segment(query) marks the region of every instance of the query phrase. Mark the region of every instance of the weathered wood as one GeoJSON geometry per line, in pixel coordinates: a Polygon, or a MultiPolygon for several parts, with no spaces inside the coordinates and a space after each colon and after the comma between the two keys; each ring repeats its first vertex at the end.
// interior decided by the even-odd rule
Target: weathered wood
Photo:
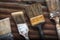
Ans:
{"type": "MultiPolygon", "coordinates": [[[[16,11],[21,11],[20,8],[23,8],[24,9],[26,6],[23,4],[22,6],[21,4],[17,3],[15,4],[15,3],[6,3],[4,2],[4,3],[3,2],[2,3],[0,2],[0,13],[1,15],[0,15],[0,18],[6,18],[6,17],[10,17],[11,18],[11,15],[9,13],[16,12],[16,11]],[[8,15],[7,14],[8,14],[8,15]]],[[[47,23],[51,23],[50,19],[46,18],[46,22],[47,24],[46,24],[43,26],[43,32],[44,32],[44,35],[47,35],[45,36],[46,38],[51,38],[51,39],[54,39],[58,37],[56,35],[55,25],[52,25],[47,23]],[[46,36],[49,36],[49,37],[46,37],[46,36]],[[56,37],[54,37],[55,35],[56,37]],[[50,35],[52,35],[50,36],[50,35]],[[52,36],[52,38],[51,37],[52,36]],[[54,38],[53,37],[54,37],[54,38]]],[[[18,40],[20,40],[24,38],[20,34],[18,34],[18,31],[16,26],[16,24],[13,19],[11,19],[11,29],[12,29],[12,33],[13,33],[15,40],[19,39],[18,40]]],[[[30,37],[30,39],[36,39],[36,40],[40,39],[38,31],[36,28],[30,28],[31,26],[29,26],[30,31],[29,31],[29,37],[30,37]]],[[[38,4],[38,7],[36,6],[37,4],[34,6],[33,8],[30,9],[30,8],[29,8],[30,10],[27,9],[28,11],[25,11],[28,12],[29,11],[30,12],[29,14],[30,16],[34,13],[34,15],[32,17],[37,15],[39,15],[40,9],[38,10],[37,8],[40,8],[38,4]],[[35,11],[35,12],[31,12],[31,11],[35,11]],[[34,9],[36,8],[36,10],[33,10],[34,9]],[[33,13],[30,15],[30,13],[33,13]],[[37,13],[35,14],[35,13],[37,13]],[[36,6],[36,7],[35,6],[36,6]],[[35,7],[35,8],[34,7],[35,7]],[[32,10],[31,9],[32,9],[32,10]]],[[[46,15],[47,17],[49,16],[46,15]]],[[[29,7],[29,5],[27,5],[29,7]]],[[[27,22],[29,22],[27,21],[27,22]]]]}
{"type": "MultiPolygon", "coordinates": [[[[17,29],[15,25],[17,25],[13,22],[13,20],[11,19],[12,26],[11,28],[15,39],[18,39],[18,40],[24,38],[22,37],[17,33],[17,29]],[[17,37],[18,36],[18,37],[17,37]]],[[[30,39],[39,39],[39,34],[37,30],[35,30],[35,28],[34,29],[31,28],[29,34],[30,39]]],[[[48,29],[47,30],[44,30],[44,34],[48,36],[52,35],[55,36],[56,35],[55,31],[52,30],[52,29],[50,29],[48,30],[48,29]],[[51,30],[50,32],[49,30],[51,30]]],[[[3,17],[5,18],[5,17],[10,17],[11,15],[9,14],[9,15],[6,15],[6,13],[5,14],[1,13],[0,15],[3,15],[3,16],[0,16],[1,19],[3,17]]],[[[51,26],[51,28],[55,28],[51,24],[45,24],[47,26],[48,25],[48,27],[46,27],[46,28],[50,28],[50,26],[51,26]],[[49,26],[49,25],[51,25],[49,26]]],[[[53,39],[55,39],[55,37],[53,39]]],[[[48,38],[48,37],[45,37],[48,38]]],[[[45,29],[45,28],[44,29],[45,29]]],[[[49,37],[50,38],[50,37],[49,37]]]]}
{"type": "Polygon", "coordinates": [[[34,35],[39,35],[38,31],[31,29],[30,28],[29,34],[34,35]]]}
{"type": "Polygon", "coordinates": [[[28,36],[32,39],[39,39],[39,35],[30,35],[28,36]]]}
{"type": "MultiPolygon", "coordinates": [[[[47,30],[44,29],[43,31],[45,35],[49,35],[53,36],[51,35],[56,36],[56,31],[54,30],[49,30],[45,29],[47,30]]],[[[29,34],[32,35],[39,35],[38,31],[37,31],[30,29],[29,34]]]]}
{"type": "Polygon", "coordinates": [[[29,4],[17,3],[5,2],[0,2],[0,7],[7,8],[18,9],[23,9],[27,6],[29,6],[29,4]]]}
{"type": "Polygon", "coordinates": [[[0,2],[20,2],[22,0],[0,0],[0,2]]]}
{"type": "Polygon", "coordinates": [[[46,23],[43,25],[43,29],[47,29],[50,30],[48,29],[55,30],[55,25],[53,25],[49,23],[50,24],[46,23]]]}
{"type": "Polygon", "coordinates": [[[17,33],[13,33],[14,37],[14,40],[25,40],[25,38],[17,33]],[[17,38],[17,36],[18,36],[18,37],[17,38]]]}
{"type": "Polygon", "coordinates": [[[49,36],[45,35],[45,38],[49,40],[49,39],[53,39],[57,40],[57,37],[55,36],[49,36]]]}
{"type": "Polygon", "coordinates": [[[54,36],[55,35],[56,37],[56,31],[54,30],[43,30],[43,31],[45,35],[49,35],[54,36]]]}
{"type": "Polygon", "coordinates": [[[43,0],[0,0],[2,2],[22,2],[20,1],[27,2],[46,2],[43,0]]]}
{"type": "Polygon", "coordinates": [[[0,12],[6,13],[10,13],[19,11],[21,10],[17,10],[5,8],[0,8],[0,12]]]}

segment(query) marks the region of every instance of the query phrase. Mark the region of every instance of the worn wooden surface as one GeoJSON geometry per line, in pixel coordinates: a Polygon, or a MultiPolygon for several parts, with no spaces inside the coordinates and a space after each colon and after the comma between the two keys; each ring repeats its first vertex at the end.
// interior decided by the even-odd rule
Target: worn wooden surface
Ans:
{"type": "MultiPolygon", "coordinates": [[[[17,11],[24,10],[24,8],[17,10],[19,9],[15,9],[12,5],[11,8],[7,8],[9,7],[11,7],[6,5],[5,7],[6,7],[5,9],[3,5],[3,7],[0,7],[0,19],[3,19],[7,17],[10,17],[11,25],[12,34],[14,35],[14,39],[17,40],[23,40],[24,36],[23,38],[18,32],[16,24],[14,20],[11,15],[11,13],[17,11]]],[[[45,17],[46,21],[43,27],[44,37],[45,35],[46,40],[57,40],[57,35],[55,25],[51,23],[53,22],[50,21],[50,18],[49,20],[47,14],[45,14],[46,19],[45,17]],[[46,16],[47,16],[47,17],[46,18],[46,16]]],[[[30,28],[29,32],[29,36],[31,40],[39,40],[40,38],[38,30],[36,27],[31,27],[29,24],[29,30],[30,28]]],[[[20,6],[19,6],[15,8],[20,8],[20,6]]],[[[27,22],[28,24],[29,19],[27,22]]],[[[45,9],[44,8],[44,10],[45,10],[45,9]]],[[[27,21],[27,18],[26,19],[27,21]]]]}
{"type": "Polygon", "coordinates": [[[26,1],[31,2],[29,1],[41,2],[45,2],[45,0],[0,0],[0,1],[5,2],[17,2],[26,1]]]}
{"type": "MultiPolygon", "coordinates": [[[[55,30],[55,25],[50,24],[52,23],[47,24],[49,23],[45,23],[45,26],[44,24],[43,29],[44,35],[47,35],[45,37],[49,39],[57,39],[56,28],[55,30]]],[[[23,38],[18,32],[17,27],[14,20],[12,18],[10,14],[8,14],[4,13],[6,14],[0,13],[0,19],[7,18],[5,17],[10,17],[11,19],[11,29],[14,36],[14,39],[22,39],[23,38]]],[[[29,27],[30,31],[29,32],[29,36],[31,40],[36,39],[36,40],[40,39],[39,36],[40,38],[39,33],[37,28],[32,28],[30,25],[29,27]]]]}

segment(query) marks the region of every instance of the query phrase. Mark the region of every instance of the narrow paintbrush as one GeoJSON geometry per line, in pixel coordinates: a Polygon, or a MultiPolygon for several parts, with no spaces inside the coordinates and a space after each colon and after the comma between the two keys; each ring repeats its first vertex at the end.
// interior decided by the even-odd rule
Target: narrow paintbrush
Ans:
{"type": "Polygon", "coordinates": [[[12,17],[13,17],[17,25],[18,30],[20,34],[26,38],[26,40],[29,40],[28,33],[29,31],[28,26],[25,20],[23,11],[19,11],[21,12],[14,12],[12,13],[12,17]]]}

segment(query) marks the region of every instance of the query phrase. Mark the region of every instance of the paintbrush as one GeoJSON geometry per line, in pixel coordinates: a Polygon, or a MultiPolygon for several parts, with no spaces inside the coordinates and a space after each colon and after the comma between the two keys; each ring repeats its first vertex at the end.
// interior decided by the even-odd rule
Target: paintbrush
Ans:
{"type": "Polygon", "coordinates": [[[51,17],[49,18],[55,20],[56,24],[57,33],[58,35],[58,39],[60,40],[60,33],[58,32],[60,32],[59,28],[60,30],[59,18],[60,11],[59,13],[60,9],[59,6],[60,8],[59,1],[60,0],[46,0],[48,7],[50,14],[51,17]]]}
{"type": "Polygon", "coordinates": [[[25,20],[24,13],[23,11],[18,11],[20,12],[15,12],[11,13],[13,18],[14,18],[15,22],[16,22],[19,33],[20,34],[25,37],[26,40],[29,40],[28,34],[29,30],[28,26],[25,20]]]}
{"type": "Polygon", "coordinates": [[[41,37],[40,36],[41,40],[45,40],[44,37],[44,35],[42,29],[42,25],[45,21],[44,15],[41,13],[43,13],[42,10],[41,6],[43,6],[39,3],[34,3],[36,4],[31,4],[30,6],[26,7],[27,16],[29,17],[31,26],[33,27],[37,27],[39,31],[39,33],[41,37]],[[31,14],[33,15],[28,15],[31,14]],[[27,9],[28,9],[28,10],[27,11],[27,9]],[[30,11],[31,10],[33,11],[30,11]],[[38,10],[39,10],[39,11],[38,12],[38,10]],[[40,10],[41,10],[41,11],[40,12],[40,10]]]}
{"type": "Polygon", "coordinates": [[[13,36],[11,32],[11,27],[10,22],[10,18],[7,18],[0,20],[0,39],[7,40],[13,40],[13,36]]]}

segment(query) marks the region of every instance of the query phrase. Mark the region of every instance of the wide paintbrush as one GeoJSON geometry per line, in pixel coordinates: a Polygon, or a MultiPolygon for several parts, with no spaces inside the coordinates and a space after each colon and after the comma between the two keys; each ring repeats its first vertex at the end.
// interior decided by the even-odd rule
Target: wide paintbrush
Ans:
{"type": "Polygon", "coordinates": [[[0,39],[3,40],[13,40],[13,36],[11,32],[11,27],[10,22],[10,18],[7,18],[0,20],[0,39]]]}
{"type": "Polygon", "coordinates": [[[39,3],[36,3],[32,4],[30,6],[26,7],[27,16],[29,17],[31,26],[33,27],[37,27],[39,31],[40,37],[41,40],[44,40],[44,35],[42,29],[42,25],[44,21],[45,23],[45,19],[42,11],[42,7],[40,6],[43,6],[39,3]]]}

